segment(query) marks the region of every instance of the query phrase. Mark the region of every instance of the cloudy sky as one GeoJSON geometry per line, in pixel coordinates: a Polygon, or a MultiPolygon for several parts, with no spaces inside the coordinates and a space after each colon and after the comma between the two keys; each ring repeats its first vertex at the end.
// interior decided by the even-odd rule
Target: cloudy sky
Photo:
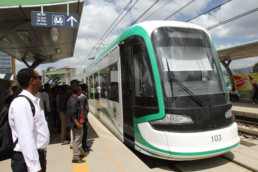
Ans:
{"type": "MultiPolygon", "coordinates": [[[[168,20],[187,21],[212,8],[229,0],[85,0],[84,7],[76,43],[74,57],[62,60],[55,63],[41,65],[35,69],[40,72],[50,66],[54,66],[60,68],[66,65],[77,68],[77,72],[82,71],[91,61],[87,59],[98,54],[100,50],[95,49],[91,50],[94,46],[100,49],[105,45],[96,45],[99,41],[104,44],[108,44],[113,40],[124,30],[132,25],[133,23],[151,20],[168,20]],[[185,6],[181,11],[177,11],[185,6]],[[111,30],[107,30],[111,25],[111,30]],[[116,19],[117,22],[113,23],[116,19]]],[[[257,11],[209,30],[212,37],[218,50],[252,41],[258,40],[258,11],[257,11]]],[[[206,14],[189,21],[189,22],[197,24],[206,28],[227,20],[252,10],[258,8],[258,4],[257,0],[231,0],[231,1],[212,11],[206,14]]],[[[258,61],[258,57],[251,58],[233,61],[230,66],[232,68],[236,68],[252,66],[258,61]]],[[[17,61],[17,71],[26,66],[22,63],[17,61]]]]}

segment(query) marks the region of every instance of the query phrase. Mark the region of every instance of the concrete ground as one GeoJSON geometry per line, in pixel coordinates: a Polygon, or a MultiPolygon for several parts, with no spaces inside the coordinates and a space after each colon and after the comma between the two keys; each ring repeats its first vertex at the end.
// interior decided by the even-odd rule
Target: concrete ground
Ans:
{"type": "MultiPolygon", "coordinates": [[[[98,121],[93,115],[89,115],[89,120],[91,125],[89,128],[88,145],[90,145],[92,150],[85,156],[86,163],[78,164],[72,164],[72,152],[70,149],[70,145],[62,145],[59,143],[60,135],[54,135],[51,139],[51,143],[48,147],[47,160],[47,172],[89,172],[129,172],[133,171],[138,172],[152,171],[156,172],[171,171],[171,169],[166,166],[174,165],[180,167],[180,164],[184,165],[184,170],[189,169],[198,169],[202,171],[210,171],[212,167],[214,172],[216,168],[220,171],[230,169],[227,162],[224,167],[221,162],[215,167],[212,165],[207,167],[210,161],[214,162],[218,157],[212,160],[192,161],[191,165],[187,166],[190,162],[181,163],[169,162],[165,161],[164,167],[159,167],[153,168],[149,166],[133,152],[129,149],[98,121]],[[200,163],[206,165],[206,167],[201,167],[200,163]]],[[[233,157],[235,161],[245,163],[258,171],[257,161],[258,159],[258,150],[257,146],[253,147],[245,147],[241,145],[228,154],[227,153],[228,158],[233,157]]],[[[246,113],[256,114],[258,105],[234,103],[232,110],[237,110],[246,113]]],[[[0,161],[0,171],[5,172],[11,172],[10,160],[0,161]]]]}

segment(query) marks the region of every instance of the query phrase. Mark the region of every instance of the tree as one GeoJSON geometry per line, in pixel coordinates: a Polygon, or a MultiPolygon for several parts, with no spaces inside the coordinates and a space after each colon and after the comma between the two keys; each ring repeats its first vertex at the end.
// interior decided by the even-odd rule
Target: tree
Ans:
{"type": "Polygon", "coordinates": [[[253,71],[254,73],[258,73],[258,61],[253,67],[253,71]]]}

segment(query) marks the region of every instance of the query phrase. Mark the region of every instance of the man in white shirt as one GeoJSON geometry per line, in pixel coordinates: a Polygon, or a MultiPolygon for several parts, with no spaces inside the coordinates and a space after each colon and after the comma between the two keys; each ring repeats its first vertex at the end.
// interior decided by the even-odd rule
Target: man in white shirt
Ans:
{"type": "Polygon", "coordinates": [[[32,101],[35,108],[35,113],[34,117],[29,101],[23,97],[19,97],[13,100],[10,106],[9,111],[9,123],[11,127],[13,142],[18,138],[18,142],[15,147],[12,157],[11,167],[14,172],[46,172],[46,149],[49,142],[49,132],[46,120],[45,119],[44,111],[40,107],[40,99],[35,96],[41,87],[41,77],[38,72],[30,68],[24,68],[19,71],[17,75],[17,79],[20,85],[23,89],[20,95],[24,95],[32,101]]]}

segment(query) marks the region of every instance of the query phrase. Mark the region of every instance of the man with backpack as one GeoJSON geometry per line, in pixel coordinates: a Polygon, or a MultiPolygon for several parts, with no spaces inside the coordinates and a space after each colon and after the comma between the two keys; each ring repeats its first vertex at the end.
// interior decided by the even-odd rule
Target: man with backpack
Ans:
{"type": "Polygon", "coordinates": [[[40,90],[41,86],[41,77],[38,72],[30,68],[24,68],[19,71],[17,75],[17,79],[20,85],[23,89],[20,95],[26,96],[24,97],[18,97],[14,99],[10,106],[9,111],[9,123],[11,128],[13,141],[16,143],[12,157],[11,167],[14,172],[25,172],[29,171],[36,172],[40,171],[45,172],[46,170],[46,149],[49,142],[49,132],[46,120],[45,119],[44,111],[40,108],[39,99],[34,95],[40,90]],[[31,106],[34,106],[35,114],[32,110],[31,106]],[[31,105],[27,98],[34,104],[31,105]]]}

